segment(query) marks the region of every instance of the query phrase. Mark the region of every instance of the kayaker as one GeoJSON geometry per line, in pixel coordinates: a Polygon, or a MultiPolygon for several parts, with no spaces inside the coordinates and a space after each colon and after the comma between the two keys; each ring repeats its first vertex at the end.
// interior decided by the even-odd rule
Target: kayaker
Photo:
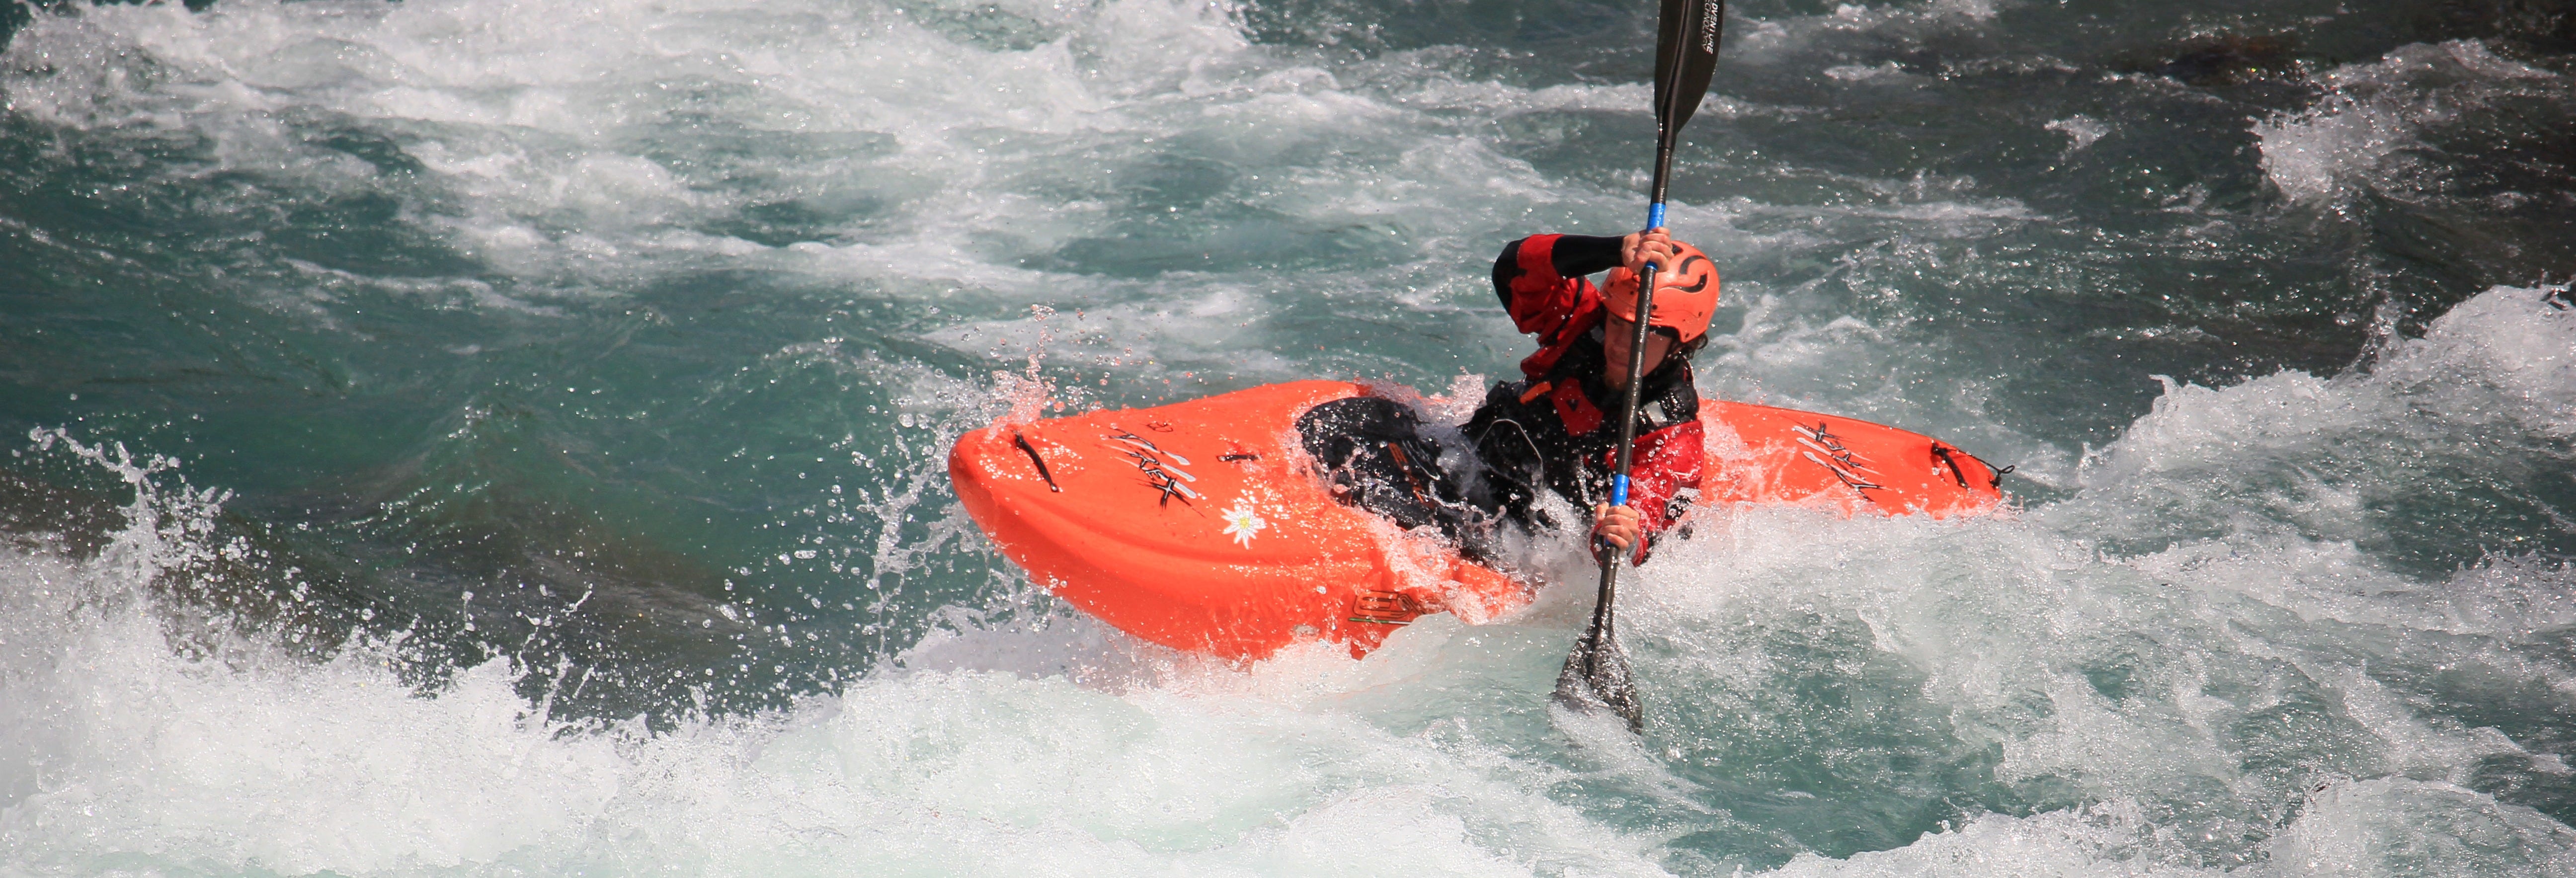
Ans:
{"type": "Polygon", "coordinates": [[[1639,561],[1691,506],[1700,486],[1705,451],[1690,357],[1706,343],[1708,326],[1719,298],[1719,279],[1706,254],[1659,228],[1623,236],[1534,235],[1507,244],[1492,269],[1496,292],[1519,330],[1536,335],[1540,349],[1520,362],[1524,379],[1497,384],[1464,428],[1483,461],[1486,500],[1533,528],[1554,525],[1535,503],[1541,489],[1557,492],[1577,509],[1591,509],[1593,544],[1631,549],[1639,561]],[[1657,274],[1628,505],[1606,505],[1629,362],[1638,274],[1650,260],[1658,266],[1657,274]],[[1606,270],[1605,289],[1595,287],[1585,276],[1606,270]]]}

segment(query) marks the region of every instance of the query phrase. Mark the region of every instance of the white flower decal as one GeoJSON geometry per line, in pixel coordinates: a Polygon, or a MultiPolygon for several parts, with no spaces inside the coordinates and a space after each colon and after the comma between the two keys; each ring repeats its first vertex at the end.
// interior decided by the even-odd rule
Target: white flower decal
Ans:
{"type": "Polygon", "coordinates": [[[1224,510],[1221,515],[1226,524],[1223,534],[1231,537],[1236,544],[1248,548],[1251,541],[1258,532],[1268,526],[1267,522],[1255,512],[1248,497],[1239,497],[1232,508],[1224,510]]]}

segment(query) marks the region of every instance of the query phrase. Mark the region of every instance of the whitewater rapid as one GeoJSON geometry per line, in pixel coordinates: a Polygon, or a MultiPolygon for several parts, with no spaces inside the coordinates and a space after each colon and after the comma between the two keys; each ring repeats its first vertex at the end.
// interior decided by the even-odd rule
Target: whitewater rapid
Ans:
{"type": "Polygon", "coordinates": [[[1746,511],[1671,548],[1641,570],[1625,614],[1651,718],[1644,745],[1567,734],[1543,702],[1570,620],[1524,619],[1481,628],[1426,622],[1359,663],[1318,647],[1237,670],[1165,655],[1080,620],[934,638],[906,664],[780,711],[682,721],[553,721],[514,690],[508,661],[486,662],[424,692],[395,672],[400,644],[357,643],[317,661],[255,633],[180,627],[151,583],[196,552],[219,497],[107,450],[45,436],[138,487],[124,527],[91,559],[14,549],[0,596],[0,697],[7,705],[0,846],[24,875],[131,868],[358,874],[626,870],[1105,874],[1660,873],[1676,865],[1658,847],[1697,835],[1761,836],[1839,821],[1819,796],[1901,811],[1957,792],[1955,773],[1980,770],[2039,809],[2026,817],[1986,814],[1848,861],[1795,854],[1788,874],[2177,874],[2234,867],[2260,874],[2556,874],[2576,861],[2576,830],[2465,786],[2483,773],[2565,777],[2568,765],[2491,727],[2425,712],[2418,690],[2506,707],[2528,697],[2563,701],[2576,676],[2546,651],[2576,622],[2576,570],[2504,557],[2429,582],[2391,571],[2353,549],[2348,497],[2409,480],[2403,448],[2381,446],[2372,482],[2326,485],[2277,470],[2317,459],[2308,444],[2357,444],[2408,408],[2425,430],[2501,419],[2539,436],[2576,430],[2576,314],[2532,289],[2497,289],[2472,300],[2362,374],[2327,380],[2290,372],[2225,389],[2175,385],[2125,437],[2087,460],[2070,499],[1968,521],[1821,521],[1801,511],[1746,511]],[[2199,514],[2215,535],[2124,554],[2106,545],[2199,514]],[[2251,525],[2216,501],[2249,482],[2295,514],[2251,525]]]}
{"type": "Polygon", "coordinates": [[[1550,586],[1528,613],[1479,627],[1426,619],[1363,660],[1317,645],[1237,668],[1143,644],[1052,602],[978,536],[944,485],[948,443],[999,415],[1142,404],[1309,376],[1410,385],[1451,422],[1523,353],[1484,276],[1500,243],[1534,231],[1617,231],[1637,220],[1649,132],[1640,18],[1540,2],[1468,10],[1382,2],[226,1],[37,10],[0,55],[0,871],[0,875],[1049,874],[1082,875],[2576,875],[2576,520],[2576,309],[2558,260],[2576,191],[2553,147],[2576,114],[2576,79],[2528,34],[2434,29],[2375,5],[1736,4],[1720,81],[1682,147],[1673,224],[1718,257],[1727,295],[1698,375],[1710,395],[1864,417],[1938,436],[2013,471],[2008,508],[1973,520],[1838,519],[1799,509],[1719,510],[1634,575],[1621,613],[1650,719],[1639,740],[1551,712],[1546,699],[1587,591],[1550,586]]]}

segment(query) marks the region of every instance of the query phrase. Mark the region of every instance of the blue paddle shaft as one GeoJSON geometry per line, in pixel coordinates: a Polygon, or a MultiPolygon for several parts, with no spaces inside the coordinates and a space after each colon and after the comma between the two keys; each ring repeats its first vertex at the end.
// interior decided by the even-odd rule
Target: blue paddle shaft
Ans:
{"type": "MultiPolygon", "coordinates": [[[[1628,474],[1613,474],[1610,478],[1610,506],[1621,507],[1628,504],[1628,474]]],[[[1664,204],[1660,200],[1653,203],[1646,203],[1646,229],[1662,229],[1664,225],[1664,204]]],[[[1628,412],[1628,417],[1636,417],[1636,412],[1628,412]]],[[[1631,376],[1627,381],[1636,381],[1636,376],[1631,376]]]]}
{"type": "MultiPolygon", "coordinates": [[[[1637,310],[1633,317],[1636,327],[1631,346],[1630,373],[1625,391],[1624,416],[1611,487],[1610,505],[1614,507],[1628,506],[1630,491],[1630,477],[1639,391],[1643,376],[1645,339],[1651,311],[1654,277],[1661,267],[1650,262],[1638,280],[1637,310]]],[[[1660,200],[1650,202],[1648,229],[1661,228],[1666,205],[1660,200]]],[[[1615,576],[1611,562],[1605,560],[1603,570],[1605,590],[1615,576]]]]}

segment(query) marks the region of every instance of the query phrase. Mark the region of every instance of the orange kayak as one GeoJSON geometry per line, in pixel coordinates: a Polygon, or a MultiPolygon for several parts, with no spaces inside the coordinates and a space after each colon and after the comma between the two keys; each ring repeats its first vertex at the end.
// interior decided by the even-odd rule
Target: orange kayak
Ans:
{"type": "MultiPolygon", "coordinates": [[[[1369,394],[1365,385],[1333,381],[1302,381],[1258,387],[1171,405],[995,425],[966,433],[951,451],[950,470],[960,501],[994,544],[1054,594],[1127,633],[1174,648],[1238,660],[1260,658],[1300,639],[1346,643],[1356,657],[1379,645],[1393,629],[1429,613],[1450,612],[1473,624],[1514,611],[1529,601],[1530,588],[1462,556],[1432,527],[1411,530],[1335,499],[1293,425],[1299,415],[1322,403],[1369,394]]],[[[1876,424],[1773,407],[1709,400],[1701,407],[1711,466],[1693,514],[1716,504],[1801,503],[1857,513],[1955,515],[1988,510],[2000,502],[1999,475],[1980,460],[1929,437],[1876,424]]]]}

